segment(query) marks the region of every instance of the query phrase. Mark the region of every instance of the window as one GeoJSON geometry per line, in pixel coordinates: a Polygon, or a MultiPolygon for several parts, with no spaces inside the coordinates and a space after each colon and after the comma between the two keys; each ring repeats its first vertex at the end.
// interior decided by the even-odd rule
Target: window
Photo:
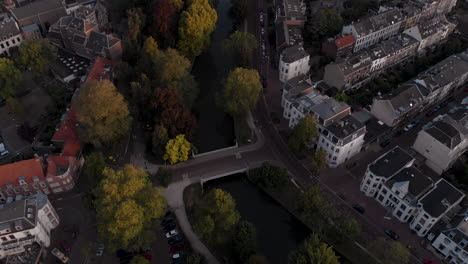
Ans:
{"type": "Polygon", "coordinates": [[[383,194],[387,194],[387,189],[383,189],[382,192],[383,194]]]}
{"type": "Polygon", "coordinates": [[[419,222],[422,226],[423,225],[426,223],[426,220],[421,218],[419,222]]]}
{"type": "Polygon", "coordinates": [[[400,191],[396,190],[395,189],[395,194],[398,195],[400,194],[400,191]]]}
{"type": "Polygon", "coordinates": [[[383,201],[384,198],[381,194],[378,199],[379,201],[383,201]]]}
{"type": "Polygon", "coordinates": [[[407,208],[406,205],[402,204],[401,207],[402,210],[405,210],[407,208]]]}
{"type": "Polygon", "coordinates": [[[12,239],[16,239],[14,235],[9,235],[9,238],[12,239]]]}
{"type": "Polygon", "coordinates": [[[337,159],[337,157],[335,156],[333,156],[333,160],[336,161],[337,159]]]}
{"type": "Polygon", "coordinates": [[[402,211],[398,210],[396,214],[398,216],[396,217],[401,217],[402,213],[402,211]]]}
{"type": "Polygon", "coordinates": [[[449,238],[453,239],[455,236],[455,232],[451,231],[448,236],[449,238]]]}
{"type": "Polygon", "coordinates": [[[340,149],[338,148],[336,148],[335,151],[337,153],[339,153],[340,149]]]}
{"type": "Polygon", "coordinates": [[[8,239],[5,237],[1,237],[2,242],[3,241],[7,241],[8,239]]]}
{"type": "Polygon", "coordinates": [[[463,248],[467,245],[467,241],[464,239],[461,241],[460,241],[459,245],[463,248]]]}

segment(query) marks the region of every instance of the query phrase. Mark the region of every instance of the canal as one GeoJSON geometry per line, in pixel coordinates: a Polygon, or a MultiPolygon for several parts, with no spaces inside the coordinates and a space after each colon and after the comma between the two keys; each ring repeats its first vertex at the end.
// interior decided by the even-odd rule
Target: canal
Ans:
{"type": "Polygon", "coordinates": [[[216,10],[218,15],[218,19],[215,31],[212,36],[211,45],[203,54],[196,58],[193,68],[192,73],[199,85],[200,93],[193,109],[197,116],[198,122],[198,130],[195,138],[194,143],[200,153],[202,153],[231,146],[235,144],[235,140],[234,123],[232,117],[225,113],[220,103],[220,98],[222,90],[222,81],[233,67],[234,63],[231,58],[223,54],[221,47],[222,41],[228,37],[232,32],[233,21],[228,14],[231,5],[229,0],[220,0],[216,10]]]}
{"type": "Polygon", "coordinates": [[[203,186],[206,188],[219,188],[230,193],[236,201],[238,210],[243,219],[250,222],[255,225],[257,232],[257,245],[258,253],[264,255],[270,264],[283,264],[288,262],[288,254],[301,246],[304,240],[310,233],[309,229],[300,222],[267,194],[245,179],[245,174],[237,174],[208,182],[203,186]]]}

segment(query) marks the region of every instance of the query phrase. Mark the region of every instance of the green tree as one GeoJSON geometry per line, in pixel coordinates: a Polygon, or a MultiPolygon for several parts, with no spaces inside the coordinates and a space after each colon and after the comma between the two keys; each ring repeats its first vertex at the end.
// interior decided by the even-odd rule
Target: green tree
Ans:
{"type": "Polygon", "coordinates": [[[22,76],[20,71],[16,67],[13,61],[7,58],[0,58],[0,97],[5,97],[3,98],[14,96],[17,88],[21,83],[22,81],[22,76]]]}
{"type": "Polygon", "coordinates": [[[268,262],[265,256],[261,255],[253,255],[248,259],[247,264],[268,264],[268,262]]]}
{"type": "Polygon", "coordinates": [[[358,238],[361,233],[362,229],[362,228],[359,222],[352,216],[348,214],[340,214],[334,221],[336,228],[335,241],[339,243],[341,243],[347,241],[353,241],[358,238]]]}
{"type": "Polygon", "coordinates": [[[194,58],[201,54],[204,48],[208,46],[210,41],[210,35],[214,30],[216,25],[217,17],[216,11],[207,0],[191,0],[187,9],[188,10],[183,11],[179,23],[179,37],[178,48],[181,52],[183,54],[189,58],[194,58]]]}
{"type": "Polygon", "coordinates": [[[338,93],[335,97],[336,100],[338,101],[345,102],[349,102],[349,99],[347,94],[343,92],[338,93]]]}
{"type": "Polygon", "coordinates": [[[201,237],[214,244],[220,244],[227,241],[231,236],[240,218],[239,212],[237,210],[235,201],[230,194],[220,189],[212,189],[209,193],[205,194],[199,203],[195,206],[195,216],[196,222],[194,226],[195,232],[201,237]]]}
{"type": "Polygon", "coordinates": [[[369,246],[369,251],[379,260],[384,264],[398,263],[405,264],[409,263],[410,255],[409,251],[399,242],[395,241],[387,241],[384,237],[380,237],[370,243],[369,246]]]}
{"type": "Polygon", "coordinates": [[[122,96],[111,82],[107,80],[98,82],[93,80],[88,80],[81,88],[74,104],[77,118],[80,124],[80,129],[81,139],[96,146],[106,145],[115,141],[126,135],[129,129],[131,121],[127,104],[122,96]]]}
{"type": "Polygon", "coordinates": [[[167,129],[163,126],[156,126],[153,132],[152,139],[152,153],[157,156],[162,157],[164,152],[164,149],[166,145],[169,140],[169,137],[167,129]]]}
{"type": "Polygon", "coordinates": [[[335,36],[337,34],[341,31],[343,24],[343,19],[339,13],[331,9],[322,9],[315,13],[311,15],[307,21],[304,27],[304,37],[306,41],[321,41],[329,37],[335,36]]]}
{"type": "Polygon", "coordinates": [[[198,253],[191,253],[187,258],[186,263],[189,264],[206,264],[207,262],[205,258],[202,254],[198,253]]]}
{"type": "Polygon", "coordinates": [[[144,20],[143,15],[140,9],[138,8],[133,8],[127,10],[128,37],[130,42],[134,44],[138,44],[141,31],[142,28],[144,24],[144,20]]]}
{"type": "Polygon", "coordinates": [[[33,40],[29,40],[23,41],[19,47],[19,54],[16,58],[17,64],[21,66],[25,70],[30,70],[36,78],[42,76],[48,72],[50,63],[52,61],[56,58],[57,54],[57,49],[46,39],[35,39],[33,40]]]}
{"type": "Polygon", "coordinates": [[[156,177],[158,181],[163,187],[167,187],[170,183],[172,179],[173,172],[170,168],[160,167],[159,168],[157,172],[156,177]]]}
{"type": "Polygon", "coordinates": [[[166,148],[166,152],[163,158],[171,164],[174,164],[179,162],[188,160],[190,153],[190,151],[191,147],[189,142],[188,142],[183,134],[179,135],[177,135],[175,139],[170,139],[166,145],[165,150],[166,148]]]}
{"type": "Polygon", "coordinates": [[[264,162],[260,168],[253,169],[249,173],[250,178],[255,182],[267,188],[282,188],[289,178],[287,170],[284,168],[274,166],[267,162],[264,162]]]}
{"type": "Polygon", "coordinates": [[[7,97],[6,101],[6,105],[9,111],[14,114],[17,118],[22,119],[24,119],[26,116],[26,108],[16,99],[12,97],[7,97]]]}
{"type": "Polygon", "coordinates": [[[256,252],[256,246],[257,248],[256,241],[257,237],[256,236],[256,230],[253,224],[249,222],[245,221],[241,221],[237,226],[234,232],[233,239],[232,238],[233,247],[234,251],[241,261],[244,262],[248,260],[250,256],[256,252]]]}
{"type": "Polygon", "coordinates": [[[324,234],[331,227],[329,223],[329,219],[334,219],[336,216],[336,211],[331,201],[324,195],[322,190],[319,185],[312,185],[303,193],[301,195],[298,202],[298,209],[302,216],[309,225],[314,226],[314,230],[319,234],[324,234]]]}
{"type": "Polygon", "coordinates": [[[321,148],[320,148],[313,154],[312,159],[312,165],[315,170],[318,171],[321,169],[325,168],[327,166],[326,159],[327,155],[326,151],[321,148]]]}
{"type": "Polygon", "coordinates": [[[103,178],[94,191],[97,198],[95,202],[98,231],[106,241],[108,246],[112,249],[122,248],[135,250],[134,244],[142,245],[138,241],[145,237],[146,229],[150,227],[154,223],[164,215],[166,208],[166,201],[162,194],[161,189],[153,187],[149,179],[149,175],[143,169],[137,169],[130,165],[126,165],[118,171],[108,167],[103,170],[103,178]]]}
{"type": "Polygon", "coordinates": [[[231,0],[231,6],[229,10],[229,15],[235,20],[235,24],[239,25],[240,24],[242,23],[246,16],[246,12],[248,7],[247,4],[248,3],[247,0],[231,0]]]}
{"type": "Polygon", "coordinates": [[[312,234],[311,237],[304,242],[304,248],[297,250],[290,254],[288,263],[293,264],[318,264],[316,263],[325,264],[339,264],[339,257],[335,253],[333,249],[325,243],[321,241],[316,234],[312,234]]]}
{"type": "Polygon", "coordinates": [[[150,36],[145,39],[143,46],[143,50],[144,54],[143,57],[145,57],[145,55],[150,56],[148,57],[153,58],[157,56],[160,52],[157,42],[150,36]]]}
{"type": "Polygon", "coordinates": [[[224,88],[224,95],[223,93],[225,111],[234,116],[240,116],[246,113],[255,106],[259,98],[262,87],[259,74],[255,69],[236,68],[235,70],[231,71],[226,81],[224,88]]]}
{"type": "Polygon", "coordinates": [[[230,35],[229,38],[223,41],[223,51],[227,54],[231,55],[237,61],[237,65],[243,67],[250,67],[252,62],[253,51],[257,48],[258,44],[255,36],[247,32],[236,31],[230,35]]]}
{"type": "Polygon", "coordinates": [[[312,144],[314,139],[318,136],[318,133],[314,117],[310,114],[308,114],[299,121],[297,125],[293,128],[291,136],[288,142],[289,147],[296,153],[302,152],[305,148],[312,144]]]}
{"type": "Polygon", "coordinates": [[[149,260],[148,261],[145,257],[138,255],[140,256],[137,256],[133,257],[130,263],[131,264],[148,264],[150,263],[149,260]]]}
{"type": "Polygon", "coordinates": [[[103,176],[103,171],[105,168],[107,164],[106,164],[104,156],[99,152],[94,152],[87,157],[86,156],[85,168],[85,172],[88,177],[88,178],[93,184],[92,183],[93,187],[94,185],[99,183],[103,176]]]}

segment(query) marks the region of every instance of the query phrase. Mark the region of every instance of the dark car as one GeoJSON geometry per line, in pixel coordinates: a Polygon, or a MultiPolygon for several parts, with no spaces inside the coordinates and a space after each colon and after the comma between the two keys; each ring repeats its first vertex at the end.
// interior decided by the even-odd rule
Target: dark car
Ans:
{"type": "Polygon", "coordinates": [[[384,148],[385,147],[387,146],[391,143],[390,139],[388,139],[384,140],[384,141],[380,143],[380,146],[384,148]]]}
{"type": "Polygon", "coordinates": [[[61,240],[60,243],[61,246],[65,253],[66,252],[70,252],[72,248],[69,243],[65,240],[61,240]]]}
{"type": "Polygon", "coordinates": [[[168,240],[169,245],[174,245],[181,242],[182,240],[183,242],[183,237],[181,235],[177,235],[173,237],[168,240]]]}
{"type": "Polygon", "coordinates": [[[183,243],[179,243],[179,244],[174,245],[170,247],[170,252],[172,253],[176,253],[181,251],[185,249],[185,247],[183,243]]]}
{"type": "Polygon", "coordinates": [[[395,232],[391,230],[386,229],[384,232],[391,238],[394,240],[398,240],[399,239],[399,235],[395,232]]]}
{"type": "Polygon", "coordinates": [[[166,232],[168,232],[175,229],[176,227],[177,226],[173,223],[170,223],[166,225],[163,227],[163,230],[166,232]]]}
{"type": "Polygon", "coordinates": [[[426,264],[437,264],[437,263],[432,261],[428,259],[425,259],[423,263],[426,264]]]}
{"type": "Polygon", "coordinates": [[[164,226],[169,224],[174,223],[174,221],[175,219],[171,217],[172,218],[167,217],[169,218],[166,218],[161,221],[161,225],[164,226]]]}
{"type": "Polygon", "coordinates": [[[366,213],[365,212],[365,209],[361,206],[357,204],[353,204],[352,207],[358,212],[362,214],[366,213]]]}

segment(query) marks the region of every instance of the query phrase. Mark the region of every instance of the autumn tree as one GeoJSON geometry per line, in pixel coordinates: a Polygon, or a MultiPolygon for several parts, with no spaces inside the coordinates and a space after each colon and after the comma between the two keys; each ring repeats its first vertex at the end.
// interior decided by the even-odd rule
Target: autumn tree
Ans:
{"type": "Polygon", "coordinates": [[[19,119],[24,119],[26,116],[26,108],[15,98],[11,97],[7,97],[6,102],[6,107],[8,108],[9,112],[13,114],[19,119]]]}
{"type": "Polygon", "coordinates": [[[153,14],[153,18],[152,35],[164,44],[165,47],[174,45],[176,36],[175,36],[177,28],[178,10],[181,9],[176,6],[180,4],[173,0],[157,0],[154,5],[153,14]]]}
{"type": "Polygon", "coordinates": [[[313,169],[317,172],[321,169],[327,167],[327,163],[326,160],[327,156],[327,152],[324,149],[320,148],[312,155],[312,163],[313,169]]]}
{"type": "Polygon", "coordinates": [[[216,25],[217,17],[216,11],[207,0],[191,0],[186,10],[182,12],[179,24],[179,37],[178,48],[180,52],[189,58],[195,58],[202,53],[203,49],[209,45],[211,33],[214,31],[216,25]]]}
{"type": "Polygon", "coordinates": [[[155,39],[151,37],[147,37],[144,42],[143,45],[143,53],[142,57],[144,57],[155,58],[160,52],[158,44],[155,40],[155,39]]]}
{"type": "Polygon", "coordinates": [[[307,147],[312,144],[314,139],[318,136],[318,133],[314,117],[310,114],[308,114],[300,120],[297,125],[293,128],[292,133],[289,139],[288,144],[292,151],[298,153],[303,151],[307,147]]]}
{"type": "Polygon", "coordinates": [[[110,168],[103,169],[103,178],[94,191],[97,198],[95,202],[97,223],[98,230],[101,235],[106,241],[108,246],[114,250],[118,248],[136,250],[148,245],[142,245],[141,239],[148,228],[164,215],[166,208],[166,201],[162,194],[161,189],[153,187],[149,179],[149,175],[142,169],[137,169],[131,165],[126,165],[122,168],[117,170],[110,168]]]}
{"type": "Polygon", "coordinates": [[[318,264],[316,263],[325,264],[340,264],[339,257],[335,253],[332,247],[321,241],[316,234],[312,234],[304,243],[304,248],[295,251],[289,255],[289,264],[318,264]]]}
{"type": "Polygon", "coordinates": [[[109,144],[127,134],[131,121],[127,104],[122,96],[111,82],[107,80],[98,82],[99,81],[89,80],[83,84],[75,101],[74,106],[77,118],[80,124],[80,129],[81,139],[96,146],[100,146],[109,144]]]}
{"type": "Polygon", "coordinates": [[[97,184],[102,179],[103,175],[103,171],[107,165],[104,156],[99,152],[93,152],[93,153],[86,157],[85,170],[86,175],[87,175],[89,180],[93,183],[93,185],[97,184]]]}
{"type": "Polygon", "coordinates": [[[196,205],[195,212],[195,216],[196,222],[194,226],[194,230],[201,238],[205,239],[214,244],[219,244],[224,242],[231,237],[233,231],[240,218],[239,213],[236,208],[236,202],[230,194],[220,189],[214,189],[204,195],[200,202],[196,205]]]}
{"type": "Polygon", "coordinates": [[[318,185],[312,185],[303,193],[301,195],[298,202],[298,209],[302,216],[309,225],[314,227],[317,233],[323,234],[327,231],[327,228],[331,228],[328,221],[335,218],[337,214],[333,204],[331,202],[324,194],[320,186],[318,185]]]}
{"type": "Polygon", "coordinates": [[[234,251],[239,258],[242,263],[248,260],[250,256],[256,252],[256,231],[255,227],[252,223],[245,221],[241,221],[236,227],[233,235],[232,242],[234,251]]]}
{"type": "Polygon", "coordinates": [[[265,256],[256,254],[251,256],[250,257],[247,262],[247,264],[268,264],[268,262],[265,256]]]}
{"type": "Polygon", "coordinates": [[[240,116],[246,113],[255,106],[259,98],[262,87],[259,74],[255,69],[235,68],[229,75],[224,86],[224,92],[223,94],[225,111],[234,116],[240,116]]]}
{"type": "Polygon", "coordinates": [[[238,25],[242,23],[246,16],[246,13],[248,8],[247,3],[248,3],[247,0],[231,0],[231,6],[229,10],[229,14],[234,20],[236,25],[237,24],[238,25]]]}
{"type": "Polygon", "coordinates": [[[368,248],[371,253],[384,264],[399,263],[404,264],[408,264],[410,259],[410,254],[408,250],[399,242],[395,241],[389,241],[382,237],[380,237],[370,243],[368,248]]]}
{"type": "Polygon", "coordinates": [[[252,62],[253,51],[257,48],[258,44],[255,36],[247,32],[236,31],[230,35],[229,38],[223,41],[223,51],[227,54],[231,55],[236,61],[238,66],[245,67],[250,67],[252,62]]]}
{"type": "Polygon", "coordinates": [[[179,162],[188,160],[190,154],[190,150],[191,148],[190,144],[186,139],[184,135],[178,135],[174,138],[169,140],[165,148],[166,150],[165,154],[163,158],[171,164],[174,164],[179,162]]]}
{"type": "Polygon", "coordinates": [[[157,125],[159,126],[156,126],[153,132],[152,139],[152,150],[153,154],[157,156],[162,157],[163,153],[164,153],[164,149],[166,145],[169,140],[169,136],[166,128],[163,126],[157,125]]]}
{"type": "Polygon", "coordinates": [[[284,168],[278,167],[271,164],[267,162],[264,162],[261,167],[249,171],[249,177],[255,182],[267,188],[280,188],[284,186],[288,179],[288,171],[284,168]]]}
{"type": "Polygon", "coordinates": [[[15,66],[14,62],[7,58],[0,58],[0,97],[5,97],[3,98],[14,96],[16,91],[16,88],[20,85],[22,81],[22,77],[21,73],[17,67],[15,66]]]}
{"type": "Polygon", "coordinates": [[[148,264],[151,262],[144,257],[144,256],[139,255],[134,257],[133,257],[131,261],[130,260],[130,264],[148,264]]]}
{"type": "Polygon", "coordinates": [[[57,55],[57,49],[46,39],[36,39],[30,40],[23,41],[19,47],[19,54],[16,58],[17,64],[21,66],[24,70],[28,70],[32,72],[35,77],[39,77],[47,73],[49,69],[50,62],[54,60],[57,55]]]}
{"type": "Polygon", "coordinates": [[[172,179],[173,171],[169,168],[163,167],[159,167],[159,168],[156,174],[156,178],[157,180],[163,187],[167,187],[170,183],[172,179]]]}
{"type": "Polygon", "coordinates": [[[133,8],[127,10],[128,36],[129,41],[134,45],[138,44],[141,31],[144,24],[144,18],[142,12],[139,8],[133,8]]]}

